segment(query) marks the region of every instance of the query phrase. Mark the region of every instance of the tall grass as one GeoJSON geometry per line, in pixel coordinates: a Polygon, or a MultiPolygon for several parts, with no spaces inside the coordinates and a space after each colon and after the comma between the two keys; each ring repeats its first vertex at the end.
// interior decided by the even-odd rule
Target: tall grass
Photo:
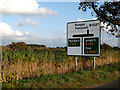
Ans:
{"type": "Polygon", "coordinates": [[[118,63],[114,63],[106,65],[102,66],[104,67],[98,68],[95,70],[86,70],[82,71],[80,70],[76,72],[72,73],[71,72],[62,74],[52,74],[44,75],[44,73],[42,70],[42,75],[39,77],[27,79],[19,80],[14,80],[7,83],[3,83],[2,87],[5,88],[86,88],[92,85],[94,85],[95,87],[95,85],[100,83],[109,82],[109,81],[118,79],[119,76],[120,78],[120,72],[117,70],[120,69],[120,65],[119,67],[120,62],[118,63]]]}
{"type": "MultiPolygon", "coordinates": [[[[73,72],[74,70],[74,56],[67,56],[67,52],[65,51],[60,50],[46,51],[48,50],[37,51],[31,52],[33,51],[26,51],[22,50],[24,51],[3,51],[2,54],[2,72],[3,82],[7,82],[10,81],[14,79],[21,79],[26,78],[37,77],[41,76],[41,72],[45,71],[44,72],[45,75],[50,74],[56,74],[60,73],[73,72]]],[[[114,62],[118,62],[119,59],[119,55],[117,50],[112,50],[110,51],[106,50],[102,50],[101,52],[101,56],[96,58],[96,65],[97,67],[114,62]]],[[[92,69],[93,62],[92,61],[93,57],[78,57],[78,64],[77,69],[80,70],[84,70],[88,69],[88,70],[92,69]]]]}

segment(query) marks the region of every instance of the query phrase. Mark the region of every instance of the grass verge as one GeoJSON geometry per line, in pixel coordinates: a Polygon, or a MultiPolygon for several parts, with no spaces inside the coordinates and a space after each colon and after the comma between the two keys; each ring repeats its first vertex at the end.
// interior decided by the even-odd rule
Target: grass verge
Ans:
{"type": "Polygon", "coordinates": [[[29,79],[17,80],[19,81],[15,80],[11,81],[7,83],[3,83],[2,86],[2,88],[85,88],[91,85],[98,84],[102,83],[107,82],[118,79],[120,76],[120,71],[119,73],[120,67],[120,62],[118,63],[112,63],[108,65],[104,65],[101,69],[100,67],[95,70],[87,70],[74,72],[61,74],[53,74],[47,75],[45,76],[44,74],[39,77],[29,79]]]}

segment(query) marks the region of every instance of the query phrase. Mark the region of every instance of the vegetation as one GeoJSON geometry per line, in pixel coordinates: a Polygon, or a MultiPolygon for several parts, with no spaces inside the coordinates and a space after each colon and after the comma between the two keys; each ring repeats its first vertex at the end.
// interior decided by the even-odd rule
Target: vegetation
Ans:
{"type": "Polygon", "coordinates": [[[35,47],[40,48],[43,47],[41,48],[46,47],[48,47],[44,45],[32,44],[26,44],[32,48],[35,47]]]}
{"type": "Polygon", "coordinates": [[[90,86],[91,85],[99,84],[104,82],[108,82],[109,81],[118,79],[120,76],[120,72],[117,70],[120,70],[120,65],[119,67],[120,62],[118,63],[114,63],[106,65],[105,64],[102,68],[100,67],[95,69],[97,70],[84,70],[70,73],[69,71],[69,73],[59,74],[53,74],[45,75],[43,70],[42,73],[40,77],[33,78],[20,80],[14,80],[7,83],[3,83],[2,86],[4,88],[86,88],[90,86]]]}
{"type": "Polygon", "coordinates": [[[13,43],[8,45],[8,47],[12,50],[16,50],[14,51],[19,50],[28,50],[29,48],[26,43],[22,42],[16,42],[18,43],[12,42],[13,43]]]}
{"type": "Polygon", "coordinates": [[[101,47],[102,50],[112,50],[113,48],[109,45],[104,43],[101,47]]]}
{"type": "Polygon", "coordinates": [[[55,62],[58,63],[63,62],[67,60],[67,54],[66,56],[67,52],[63,51],[36,51],[32,52],[26,51],[22,50],[24,51],[3,51],[2,54],[2,61],[11,62],[16,62],[20,60],[25,61],[41,61],[41,62],[45,59],[51,61],[55,63],[55,62]]]}
{"type": "Polygon", "coordinates": [[[91,12],[92,16],[96,16],[99,20],[105,23],[107,23],[107,26],[111,25],[110,26],[113,28],[108,31],[111,32],[114,36],[115,34],[118,30],[117,26],[120,26],[120,1],[114,1],[114,0],[110,2],[102,2],[102,3],[98,0],[97,0],[93,2],[89,2],[89,0],[87,3],[87,0],[84,0],[84,2],[80,2],[79,5],[79,10],[86,11],[88,10],[86,9],[90,9],[94,10],[91,12]]]}
{"type": "MultiPolygon", "coordinates": [[[[6,46],[5,45],[2,51],[2,82],[9,82],[15,79],[18,80],[28,78],[39,77],[50,74],[55,74],[73,72],[74,70],[74,56],[67,56],[66,48],[52,48],[42,47],[44,48],[32,47],[32,48],[27,45],[24,43],[25,44],[23,47],[25,49],[21,50],[20,48],[22,48],[21,45],[19,49],[19,46],[20,44],[13,43],[11,46],[12,47],[6,46]],[[26,45],[26,48],[30,48],[26,50],[25,47],[25,46],[26,45]]],[[[96,67],[101,67],[107,64],[118,62],[118,61],[120,57],[118,53],[118,50],[114,50],[113,48],[106,44],[102,44],[104,45],[101,45],[101,53],[100,57],[96,57],[96,67]]],[[[90,70],[94,69],[92,68],[93,62],[92,63],[93,57],[80,57],[79,55],[78,59],[78,63],[77,70],[90,70]]]]}
{"type": "Polygon", "coordinates": [[[46,48],[48,47],[44,45],[32,44],[27,44],[24,42],[12,42],[12,43],[6,46],[2,46],[2,51],[30,51],[28,52],[32,51],[30,52],[39,51],[65,51],[66,47],[62,47],[50,48],[46,48]]]}

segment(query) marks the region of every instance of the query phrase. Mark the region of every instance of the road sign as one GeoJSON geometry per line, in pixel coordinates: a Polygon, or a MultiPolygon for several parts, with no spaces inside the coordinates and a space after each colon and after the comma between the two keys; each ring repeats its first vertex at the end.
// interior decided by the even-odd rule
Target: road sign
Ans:
{"type": "Polygon", "coordinates": [[[118,35],[118,46],[120,49],[120,25],[119,27],[118,30],[119,28],[118,35]]]}
{"type": "Polygon", "coordinates": [[[67,23],[67,55],[83,56],[99,56],[100,54],[100,33],[101,35],[100,30],[100,24],[99,20],[91,20],[87,21],[83,21],[75,22],[71,22],[67,23]]]}
{"type": "Polygon", "coordinates": [[[71,47],[80,47],[80,39],[78,38],[74,39],[76,38],[72,39],[74,38],[70,39],[68,39],[68,46],[71,47]]]}
{"type": "Polygon", "coordinates": [[[99,44],[98,46],[99,42],[99,38],[97,37],[93,38],[84,38],[83,44],[85,45],[83,45],[84,51],[83,49],[83,54],[99,54],[99,46],[98,48],[99,44]]]}

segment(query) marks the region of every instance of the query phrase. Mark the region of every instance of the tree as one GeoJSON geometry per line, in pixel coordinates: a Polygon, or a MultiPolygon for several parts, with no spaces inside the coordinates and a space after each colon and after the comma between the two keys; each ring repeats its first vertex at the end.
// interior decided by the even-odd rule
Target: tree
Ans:
{"type": "Polygon", "coordinates": [[[99,0],[97,0],[94,2],[86,2],[86,0],[83,1],[85,2],[81,2],[80,1],[78,10],[87,11],[85,10],[90,9],[94,10],[91,12],[92,16],[96,16],[100,21],[107,24],[107,27],[103,27],[106,28],[109,26],[111,26],[111,29],[109,31],[112,35],[116,35],[116,34],[118,31],[118,26],[120,26],[120,1],[118,2],[99,2],[99,0]]]}
{"type": "Polygon", "coordinates": [[[105,43],[101,46],[102,51],[103,50],[112,50],[112,47],[109,45],[105,43]]]}
{"type": "Polygon", "coordinates": [[[15,42],[17,43],[13,42],[11,43],[13,44],[10,44],[6,47],[10,47],[11,50],[16,50],[14,51],[19,50],[29,50],[29,48],[26,43],[22,42],[15,42]]]}

